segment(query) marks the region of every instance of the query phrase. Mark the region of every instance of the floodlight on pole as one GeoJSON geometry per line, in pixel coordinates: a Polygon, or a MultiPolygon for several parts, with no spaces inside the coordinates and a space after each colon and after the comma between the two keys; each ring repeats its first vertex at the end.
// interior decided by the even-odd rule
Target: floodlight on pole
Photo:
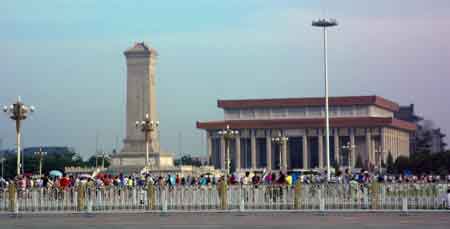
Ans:
{"type": "Polygon", "coordinates": [[[322,19],[314,20],[311,25],[315,27],[319,27],[323,28],[323,56],[324,60],[323,65],[324,70],[325,86],[325,119],[326,125],[325,123],[326,129],[326,147],[327,169],[327,180],[329,181],[331,180],[330,165],[330,149],[329,134],[330,136],[329,129],[329,112],[328,89],[328,80],[327,57],[327,28],[329,27],[333,27],[338,25],[338,22],[334,19],[327,19],[323,18],[322,19]]]}

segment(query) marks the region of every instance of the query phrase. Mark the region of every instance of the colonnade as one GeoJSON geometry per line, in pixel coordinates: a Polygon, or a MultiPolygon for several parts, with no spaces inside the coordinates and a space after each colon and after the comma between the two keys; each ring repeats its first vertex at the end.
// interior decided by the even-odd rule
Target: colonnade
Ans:
{"type": "MultiPolygon", "coordinates": [[[[233,165],[236,170],[245,169],[261,169],[261,162],[256,159],[260,157],[265,157],[265,168],[276,170],[281,168],[282,170],[291,169],[309,169],[313,167],[326,168],[325,141],[323,136],[325,132],[323,128],[306,128],[304,129],[239,129],[240,135],[235,138],[230,144],[234,144],[233,149],[233,165]],[[272,138],[280,135],[297,138],[302,137],[302,152],[290,152],[289,141],[285,143],[279,148],[273,146],[272,138]],[[250,162],[241,160],[242,146],[242,139],[250,140],[250,158],[250,162]],[[294,168],[289,163],[292,153],[300,153],[303,162],[301,168],[294,168]],[[265,139],[265,150],[261,150],[257,151],[257,139],[265,139]],[[311,152],[310,142],[312,138],[317,138],[317,150],[311,152]],[[317,153],[317,163],[311,165],[311,153],[317,153]],[[275,158],[275,154],[281,151],[280,160],[275,158]],[[274,160],[278,162],[273,169],[274,160]],[[261,155],[265,151],[265,156],[261,155]]],[[[330,161],[342,162],[343,145],[349,145],[347,160],[349,167],[354,167],[359,154],[366,165],[376,166],[380,166],[382,161],[386,162],[389,151],[395,160],[399,155],[409,156],[409,133],[402,130],[386,127],[382,128],[330,128],[330,143],[335,147],[329,150],[334,152],[334,158],[330,158],[330,161]],[[348,139],[345,144],[342,137],[348,139]]],[[[209,130],[207,133],[207,150],[210,161],[214,166],[225,169],[226,152],[225,139],[216,134],[217,131],[209,130]],[[220,163],[216,163],[210,159],[214,158],[220,159],[220,163]],[[213,147],[213,140],[221,146],[213,147]]]]}

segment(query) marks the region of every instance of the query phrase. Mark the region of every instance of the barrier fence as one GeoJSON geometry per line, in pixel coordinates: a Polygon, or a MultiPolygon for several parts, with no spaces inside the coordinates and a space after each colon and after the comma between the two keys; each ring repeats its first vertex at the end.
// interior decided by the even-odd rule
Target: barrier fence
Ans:
{"type": "Polygon", "coordinates": [[[146,187],[107,187],[97,188],[84,185],[74,188],[63,190],[55,188],[34,188],[23,190],[17,190],[13,187],[0,191],[0,212],[22,213],[35,212],[101,212],[128,211],[132,212],[157,211],[167,212],[174,211],[209,211],[213,210],[228,211],[275,211],[279,210],[328,211],[350,210],[365,211],[372,211],[376,210],[385,211],[436,210],[448,209],[447,190],[447,184],[395,184],[373,183],[368,185],[352,184],[305,184],[299,183],[293,186],[259,185],[243,185],[229,186],[222,184],[215,186],[187,186],[163,187],[150,185],[146,187]]]}

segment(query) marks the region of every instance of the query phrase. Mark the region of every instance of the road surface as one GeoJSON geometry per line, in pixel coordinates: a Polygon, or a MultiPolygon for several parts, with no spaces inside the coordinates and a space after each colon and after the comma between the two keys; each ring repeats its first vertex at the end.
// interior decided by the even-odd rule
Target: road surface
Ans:
{"type": "Polygon", "coordinates": [[[348,229],[364,228],[369,229],[375,228],[392,229],[402,228],[407,229],[425,229],[450,228],[450,213],[421,214],[417,213],[405,216],[398,213],[329,213],[324,215],[309,213],[247,213],[243,214],[235,213],[183,213],[162,215],[153,213],[138,213],[134,214],[104,214],[86,215],[82,214],[64,215],[26,215],[18,216],[0,215],[0,229],[19,228],[57,229],[84,228],[116,229],[135,228],[164,228],[168,229],[189,228],[232,228],[236,229],[251,228],[256,228],[260,229],[269,228],[304,228],[313,229],[317,228],[348,229]]]}

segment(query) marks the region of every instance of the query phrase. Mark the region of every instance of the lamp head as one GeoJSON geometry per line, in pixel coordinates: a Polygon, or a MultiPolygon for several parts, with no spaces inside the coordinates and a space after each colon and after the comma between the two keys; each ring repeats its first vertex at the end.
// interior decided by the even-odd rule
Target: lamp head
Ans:
{"type": "Polygon", "coordinates": [[[9,110],[7,106],[3,106],[3,112],[5,112],[5,113],[9,111],[7,110],[9,110]]]}
{"type": "Polygon", "coordinates": [[[30,112],[34,112],[35,111],[35,107],[34,106],[30,106],[29,108],[30,112]]]}

